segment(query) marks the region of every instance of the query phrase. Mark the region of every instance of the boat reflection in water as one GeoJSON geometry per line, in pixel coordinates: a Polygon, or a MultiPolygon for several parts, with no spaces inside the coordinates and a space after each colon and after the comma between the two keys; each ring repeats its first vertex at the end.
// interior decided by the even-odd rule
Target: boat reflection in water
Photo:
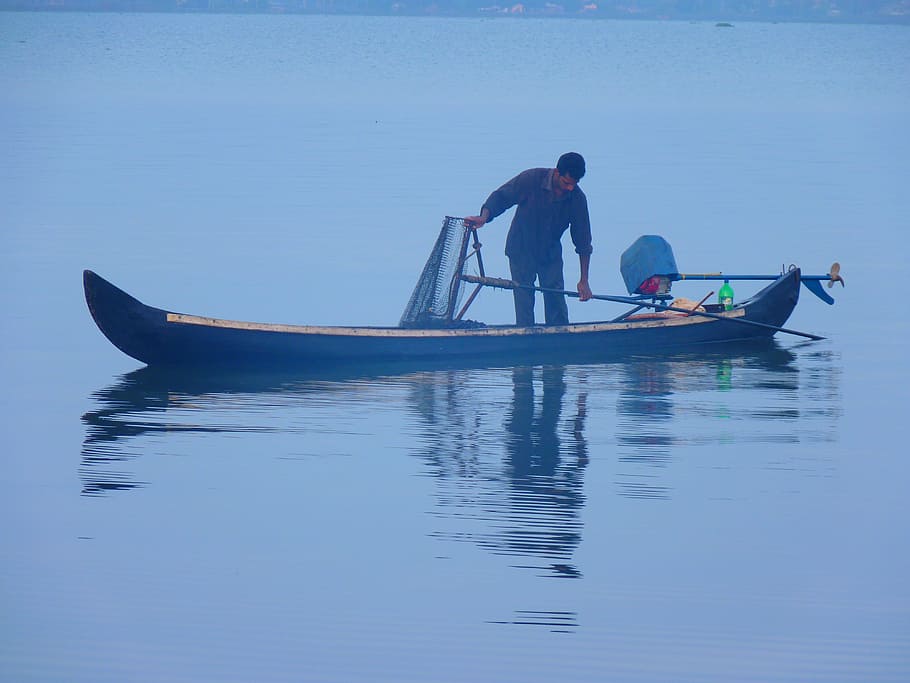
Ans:
{"type": "Polygon", "coordinates": [[[686,454],[715,453],[726,459],[719,466],[736,466],[735,457],[751,445],[764,452],[764,466],[787,469],[810,469],[815,473],[831,466],[825,463],[795,463],[791,451],[785,463],[779,462],[775,446],[830,442],[836,438],[835,423],[841,412],[839,359],[831,352],[816,352],[807,347],[795,353],[775,345],[759,353],[736,355],[724,353],[669,359],[643,359],[622,365],[616,405],[617,493],[624,497],[664,499],[672,496],[665,472],[668,467],[686,454]],[[737,450],[718,450],[710,447],[736,444],[737,450]]]}
{"type": "MultiPolygon", "coordinates": [[[[366,440],[373,448],[392,424],[400,423],[402,445],[420,461],[420,474],[434,479],[433,536],[446,542],[467,542],[549,577],[574,578],[583,574],[573,558],[582,540],[586,473],[597,466],[599,478],[614,482],[614,494],[631,499],[666,499],[673,495],[673,472],[684,458],[708,452],[718,466],[735,470],[745,446],[757,446],[766,467],[810,471],[832,467],[829,462],[798,462],[800,448],[777,457],[773,445],[827,442],[836,437],[835,423],[840,409],[839,362],[833,354],[808,347],[786,350],[772,343],[757,350],[665,357],[643,357],[596,365],[489,368],[391,369],[301,376],[200,374],[146,369],[134,371],[92,397],[97,406],[83,417],[86,429],[80,468],[83,495],[104,495],[148,484],[132,475],[130,461],[156,452],[168,438],[187,451],[197,447],[172,435],[270,433],[289,436],[298,444],[317,427],[326,438],[323,444],[357,455],[366,440]],[[345,424],[364,415],[373,415],[362,423],[355,443],[345,424]],[[703,448],[736,443],[736,449],[703,448]]],[[[726,495],[704,490],[700,495],[726,495]]]]}

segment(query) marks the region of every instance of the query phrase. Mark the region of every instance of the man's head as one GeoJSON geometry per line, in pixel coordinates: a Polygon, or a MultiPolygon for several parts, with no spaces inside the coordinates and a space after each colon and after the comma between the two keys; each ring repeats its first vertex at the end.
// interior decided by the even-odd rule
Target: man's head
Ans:
{"type": "Polygon", "coordinates": [[[579,154],[575,152],[570,152],[562,155],[558,160],[556,168],[561,177],[570,176],[575,182],[579,181],[584,177],[586,170],[584,158],[579,154]]]}

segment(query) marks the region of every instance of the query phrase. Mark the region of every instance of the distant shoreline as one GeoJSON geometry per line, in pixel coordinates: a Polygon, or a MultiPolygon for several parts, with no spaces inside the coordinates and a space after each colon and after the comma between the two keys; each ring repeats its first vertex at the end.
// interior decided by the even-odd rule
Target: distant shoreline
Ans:
{"type": "Polygon", "coordinates": [[[174,14],[211,14],[405,17],[476,18],[518,21],[522,19],[602,20],[714,22],[718,27],[735,28],[736,23],[800,23],[910,25],[910,0],[884,2],[870,1],[863,4],[864,9],[855,11],[840,10],[835,2],[820,2],[810,11],[792,9],[788,6],[804,4],[795,1],[773,3],[763,0],[740,4],[741,10],[732,10],[724,3],[719,3],[716,12],[706,8],[703,3],[698,11],[687,10],[683,1],[670,11],[667,4],[646,0],[619,2],[582,2],[566,0],[562,5],[555,2],[535,2],[499,4],[461,2],[458,11],[442,4],[424,1],[396,2],[377,0],[0,0],[0,12],[174,14]]]}

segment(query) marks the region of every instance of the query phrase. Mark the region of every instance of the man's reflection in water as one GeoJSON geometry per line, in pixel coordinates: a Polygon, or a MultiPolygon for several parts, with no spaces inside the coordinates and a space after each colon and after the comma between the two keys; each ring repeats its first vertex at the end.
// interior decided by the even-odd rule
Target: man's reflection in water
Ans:
{"type": "Polygon", "coordinates": [[[549,568],[556,576],[575,577],[581,575],[571,562],[571,557],[581,538],[580,512],[584,504],[583,489],[583,472],[588,461],[587,448],[583,433],[586,408],[586,392],[578,393],[575,414],[564,430],[560,428],[562,405],[566,392],[565,368],[561,366],[545,366],[540,370],[542,392],[539,407],[535,399],[534,368],[518,367],[512,370],[513,399],[505,424],[507,434],[505,440],[510,502],[508,509],[510,525],[503,530],[501,542],[504,550],[541,557],[551,561],[549,568]],[[565,448],[561,443],[560,432],[568,436],[565,448]]]}
{"type": "Polygon", "coordinates": [[[586,386],[583,375],[572,374],[567,382],[565,367],[549,366],[423,374],[412,378],[412,403],[423,424],[416,453],[426,464],[428,473],[436,479],[436,505],[433,512],[439,523],[433,536],[447,540],[469,541],[492,553],[534,559],[521,565],[545,570],[547,577],[579,577],[571,559],[581,539],[580,511],[583,505],[583,472],[588,460],[585,438],[586,386]],[[511,398],[504,412],[495,397],[502,380],[511,377],[511,398]],[[567,395],[574,396],[574,410],[566,420],[561,413],[567,395]]]}

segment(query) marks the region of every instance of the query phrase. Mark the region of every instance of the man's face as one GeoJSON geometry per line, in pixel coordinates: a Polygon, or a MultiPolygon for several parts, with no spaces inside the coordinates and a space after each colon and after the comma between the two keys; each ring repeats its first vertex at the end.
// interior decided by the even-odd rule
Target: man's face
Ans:
{"type": "Polygon", "coordinates": [[[555,185],[558,194],[575,191],[574,190],[577,185],[577,180],[568,174],[562,175],[556,169],[555,176],[555,185]]]}

